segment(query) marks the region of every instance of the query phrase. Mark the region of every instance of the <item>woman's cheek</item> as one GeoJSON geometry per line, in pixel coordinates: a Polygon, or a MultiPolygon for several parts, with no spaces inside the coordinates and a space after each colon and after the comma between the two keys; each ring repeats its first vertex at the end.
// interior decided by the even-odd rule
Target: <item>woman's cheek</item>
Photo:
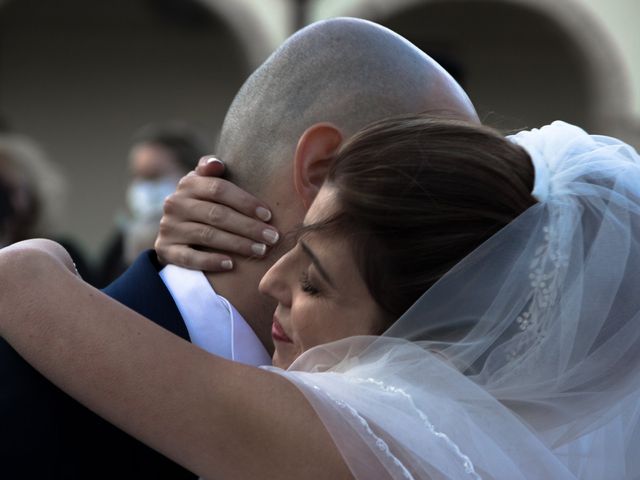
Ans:
{"type": "Polygon", "coordinates": [[[298,341],[302,351],[305,351],[316,346],[320,343],[321,333],[326,327],[322,321],[322,313],[318,314],[318,309],[316,309],[307,301],[301,309],[296,314],[297,331],[298,341]]]}

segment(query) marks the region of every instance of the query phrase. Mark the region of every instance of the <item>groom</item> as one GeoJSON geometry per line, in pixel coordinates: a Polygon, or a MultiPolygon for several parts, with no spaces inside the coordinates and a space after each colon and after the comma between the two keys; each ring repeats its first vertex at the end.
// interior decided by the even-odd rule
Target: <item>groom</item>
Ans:
{"type": "MultiPolygon", "coordinates": [[[[479,121],[471,104],[457,83],[427,56],[401,37],[375,24],[355,19],[335,19],[311,25],[289,39],[248,79],[232,103],[223,124],[218,151],[227,164],[229,180],[265,201],[272,209],[272,227],[265,226],[264,240],[248,248],[256,255],[251,259],[233,258],[234,268],[230,272],[206,275],[172,266],[161,268],[152,251],[142,255],[127,272],[104,292],[178,335],[218,355],[256,365],[268,363],[271,346],[270,332],[273,305],[256,292],[261,276],[285,250],[285,242],[277,242],[275,231],[288,232],[300,223],[321,184],[336,151],[347,137],[368,123],[397,114],[427,111],[447,114],[471,121],[479,121]],[[265,256],[266,244],[279,243],[265,256]]],[[[0,411],[11,415],[1,448],[6,472],[15,468],[19,478],[192,478],[196,477],[103,421],[67,397],[11,354],[4,343],[0,348],[0,364],[16,387],[0,394],[0,411]],[[12,443],[9,436],[20,440],[12,443]]],[[[213,212],[222,225],[231,212],[219,204],[213,212]]],[[[231,244],[237,239],[226,237],[231,244]]]]}

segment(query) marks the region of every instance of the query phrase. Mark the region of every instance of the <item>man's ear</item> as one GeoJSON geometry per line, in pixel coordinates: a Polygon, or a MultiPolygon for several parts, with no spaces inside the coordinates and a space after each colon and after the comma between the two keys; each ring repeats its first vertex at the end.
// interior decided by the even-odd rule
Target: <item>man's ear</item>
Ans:
{"type": "Polygon", "coordinates": [[[293,180],[295,190],[302,200],[304,207],[308,209],[325,179],[332,161],[344,139],[340,130],[332,124],[323,122],[312,125],[303,133],[298,142],[294,156],[293,180]]]}

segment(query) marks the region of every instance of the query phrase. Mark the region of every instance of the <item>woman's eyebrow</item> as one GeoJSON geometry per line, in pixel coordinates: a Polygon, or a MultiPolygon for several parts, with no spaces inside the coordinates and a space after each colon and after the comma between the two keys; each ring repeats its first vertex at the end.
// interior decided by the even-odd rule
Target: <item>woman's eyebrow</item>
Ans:
{"type": "Polygon", "coordinates": [[[330,277],[326,271],[321,265],[319,260],[313,252],[305,242],[299,239],[299,244],[304,252],[310,259],[321,275],[331,286],[335,288],[335,286],[330,277]]]}

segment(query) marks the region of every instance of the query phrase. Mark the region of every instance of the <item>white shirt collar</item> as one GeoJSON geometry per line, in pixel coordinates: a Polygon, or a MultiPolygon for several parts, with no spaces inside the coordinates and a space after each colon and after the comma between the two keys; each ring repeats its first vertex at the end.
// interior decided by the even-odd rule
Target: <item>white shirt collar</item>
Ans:
{"type": "Polygon", "coordinates": [[[271,364],[271,359],[266,350],[253,331],[240,314],[227,299],[217,294],[201,271],[190,270],[168,264],[159,274],[173,298],[184,321],[192,343],[211,353],[228,359],[255,366],[271,364]]]}

